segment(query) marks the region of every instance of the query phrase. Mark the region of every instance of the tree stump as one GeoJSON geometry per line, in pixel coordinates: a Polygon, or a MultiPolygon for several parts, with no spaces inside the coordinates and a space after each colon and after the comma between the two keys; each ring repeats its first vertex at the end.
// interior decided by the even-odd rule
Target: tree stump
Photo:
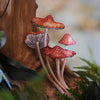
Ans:
{"type": "MultiPolygon", "coordinates": [[[[26,66],[31,67],[29,68],[33,67],[34,63],[36,60],[36,56],[33,50],[32,50],[26,46],[24,42],[26,33],[32,31],[32,26],[30,22],[30,21],[34,16],[35,18],[37,5],[35,2],[35,0],[10,0],[8,7],[6,12],[2,18],[0,18],[0,30],[2,30],[6,33],[7,37],[7,41],[5,46],[3,47],[5,48],[2,48],[1,52],[7,56],[17,61],[18,61],[26,66]]],[[[2,13],[5,8],[6,4],[7,4],[8,0],[0,0],[0,14],[2,13]]],[[[37,31],[37,29],[34,25],[34,31],[37,31]]]]}
{"type": "MultiPolygon", "coordinates": [[[[7,41],[5,45],[0,51],[0,52],[9,57],[12,59],[13,59],[28,67],[33,69],[37,69],[37,67],[41,66],[39,59],[37,55],[36,51],[33,50],[26,46],[26,44],[24,42],[26,33],[32,31],[32,26],[30,22],[31,19],[36,16],[36,13],[37,5],[35,1],[36,0],[10,0],[8,7],[5,13],[0,19],[0,30],[4,31],[6,33],[7,37],[7,41]]],[[[58,96],[56,91],[57,91],[47,79],[46,83],[44,83],[45,87],[45,90],[46,100],[60,100],[58,96]]],[[[76,75],[67,67],[66,68],[66,81],[70,87],[72,87],[74,86],[74,82],[73,84],[72,79],[78,79],[76,75]]],[[[2,13],[5,8],[6,5],[8,1],[6,0],[0,0],[0,14],[2,13]]],[[[50,61],[52,64],[52,66],[55,66],[55,64],[54,60],[50,59],[50,61]]],[[[35,32],[39,30],[34,26],[33,25],[33,31],[35,32]]]]}

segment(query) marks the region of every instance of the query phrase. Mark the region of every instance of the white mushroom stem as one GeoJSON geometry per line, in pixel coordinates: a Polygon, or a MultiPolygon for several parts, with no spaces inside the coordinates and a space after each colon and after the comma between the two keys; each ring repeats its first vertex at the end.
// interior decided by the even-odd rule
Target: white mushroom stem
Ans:
{"type": "MultiPolygon", "coordinates": [[[[61,77],[60,70],[60,59],[56,59],[56,65],[57,71],[57,75],[59,79],[59,80],[66,89],[70,89],[69,88],[66,84],[66,82],[64,85],[64,82],[61,77]]],[[[67,95],[71,98],[73,99],[71,100],[77,100],[70,94],[67,90],[67,95]]]]}
{"type": "Polygon", "coordinates": [[[13,87],[11,86],[9,81],[1,69],[0,68],[0,73],[1,75],[4,79],[10,89],[13,87]]]}
{"type": "Polygon", "coordinates": [[[69,88],[66,83],[64,79],[64,71],[67,59],[66,57],[63,62],[63,64],[61,68],[61,77],[63,82],[65,86],[65,87],[69,89],[69,88]]]}
{"type": "Polygon", "coordinates": [[[58,78],[61,83],[65,88],[69,89],[67,85],[66,85],[61,76],[60,67],[60,59],[56,59],[56,64],[57,74],[58,78]]]}
{"type": "MultiPolygon", "coordinates": [[[[61,69],[61,76],[62,80],[64,83],[66,87],[67,89],[68,87],[64,79],[64,71],[67,59],[68,58],[64,58],[64,59],[61,69]]],[[[68,49],[68,46],[66,46],[65,49],[68,49]]]]}
{"type": "Polygon", "coordinates": [[[48,58],[48,56],[46,56],[46,61],[51,74],[54,79],[61,88],[67,93],[68,92],[63,85],[59,82],[54,73],[50,65],[48,58]]]}
{"type": "Polygon", "coordinates": [[[61,76],[64,80],[64,71],[67,59],[68,58],[65,58],[62,65],[61,72],[61,76]]]}
{"type": "Polygon", "coordinates": [[[41,54],[39,47],[39,42],[36,42],[37,51],[41,62],[42,66],[43,67],[45,72],[46,72],[48,78],[55,87],[63,94],[65,93],[58,85],[51,77],[48,72],[45,65],[42,57],[41,54]]]}
{"type": "Polygon", "coordinates": [[[44,47],[48,46],[47,45],[47,41],[45,40],[47,40],[47,36],[48,28],[45,28],[44,33],[44,47]]]}
{"type": "Polygon", "coordinates": [[[62,80],[60,74],[60,59],[56,59],[56,63],[57,75],[60,82],[62,80]]]}

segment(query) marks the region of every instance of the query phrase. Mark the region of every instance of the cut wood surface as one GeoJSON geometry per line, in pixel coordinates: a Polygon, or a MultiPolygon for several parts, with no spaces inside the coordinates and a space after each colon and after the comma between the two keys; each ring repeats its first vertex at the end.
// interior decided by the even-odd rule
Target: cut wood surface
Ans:
{"type": "MultiPolygon", "coordinates": [[[[7,37],[7,41],[5,45],[0,51],[0,53],[2,53],[14,60],[15,60],[28,67],[34,69],[38,69],[36,68],[41,67],[41,65],[36,51],[29,48],[24,42],[27,31],[28,32],[34,31],[34,32],[38,31],[38,30],[34,25],[32,30],[32,25],[30,21],[32,18],[36,16],[36,13],[37,5],[35,1],[36,0],[10,0],[7,10],[3,16],[3,17],[0,18],[0,30],[2,30],[6,33],[7,37]]],[[[47,79],[47,82],[43,84],[45,84],[45,90],[46,100],[60,100],[58,96],[57,91],[47,79]]],[[[65,73],[65,79],[69,86],[73,88],[73,85],[75,88],[75,84],[72,81],[72,79],[78,79],[76,75],[66,66],[65,73]]],[[[0,0],[0,14],[2,14],[3,10],[4,10],[6,5],[8,1],[6,0],[0,0]]],[[[54,60],[50,59],[49,59],[51,63],[53,68],[55,67],[55,63],[54,60]]]]}

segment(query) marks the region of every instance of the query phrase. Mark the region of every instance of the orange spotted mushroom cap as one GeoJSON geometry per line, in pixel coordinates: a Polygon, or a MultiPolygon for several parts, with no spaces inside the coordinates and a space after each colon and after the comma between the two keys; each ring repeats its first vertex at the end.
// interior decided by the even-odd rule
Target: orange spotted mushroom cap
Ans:
{"type": "Polygon", "coordinates": [[[48,47],[47,46],[44,50],[44,54],[46,55],[50,55],[52,58],[56,58],[60,59],[68,57],[71,57],[75,55],[76,53],[73,51],[69,51],[71,50],[64,49],[58,46],[56,46],[52,48],[48,47]]]}
{"type": "Polygon", "coordinates": [[[49,15],[44,18],[40,18],[38,17],[32,18],[31,22],[36,25],[40,27],[47,28],[60,29],[66,28],[65,27],[65,25],[61,23],[57,22],[56,23],[51,15],[49,15]]]}

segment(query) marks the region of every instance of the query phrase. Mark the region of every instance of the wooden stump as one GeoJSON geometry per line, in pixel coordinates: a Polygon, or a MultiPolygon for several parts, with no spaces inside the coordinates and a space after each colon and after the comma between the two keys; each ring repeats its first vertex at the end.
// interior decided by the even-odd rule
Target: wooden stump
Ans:
{"type": "MultiPolygon", "coordinates": [[[[5,32],[7,36],[7,40],[6,45],[2,48],[1,52],[7,56],[13,59],[18,61],[26,66],[31,67],[29,68],[33,67],[34,64],[33,64],[36,60],[36,56],[33,50],[32,50],[26,46],[24,42],[26,33],[32,31],[32,26],[30,22],[30,20],[34,17],[35,17],[37,7],[37,3],[36,5],[35,0],[10,0],[8,7],[6,12],[2,18],[0,18],[0,30],[6,31],[5,32]]],[[[8,1],[6,0],[0,0],[0,14],[2,13],[5,8],[6,5],[8,1]]],[[[37,31],[37,29],[34,25],[34,31],[37,31]]]]}
{"type": "MultiPolygon", "coordinates": [[[[7,37],[7,41],[5,46],[0,50],[0,52],[4,54],[12,59],[13,59],[30,68],[35,69],[40,66],[40,62],[38,57],[36,51],[33,50],[26,46],[26,44],[24,42],[26,33],[32,31],[32,26],[30,22],[31,19],[36,16],[36,13],[37,5],[35,1],[36,0],[10,0],[6,13],[0,19],[0,30],[2,30],[6,33],[7,37]]],[[[47,100],[59,100],[57,94],[56,90],[57,91],[48,80],[46,81],[48,82],[44,83],[46,88],[45,89],[46,92],[45,92],[47,100]]],[[[70,87],[72,87],[74,85],[71,80],[75,78],[78,79],[76,75],[67,67],[66,68],[66,74],[67,72],[66,79],[67,79],[66,82],[68,83],[70,87]],[[72,86],[70,86],[71,85],[72,83],[72,86]]],[[[6,4],[7,4],[7,0],[0,0],[0,14],[2,13],[5,8],[6,4]]],[[[55,66],[55,62],[51,59],[50,61],[52,64],[52,66],[55,66]]],[[[34,25],[33,31],[36,32],[38,30],[34,25]]]]}

